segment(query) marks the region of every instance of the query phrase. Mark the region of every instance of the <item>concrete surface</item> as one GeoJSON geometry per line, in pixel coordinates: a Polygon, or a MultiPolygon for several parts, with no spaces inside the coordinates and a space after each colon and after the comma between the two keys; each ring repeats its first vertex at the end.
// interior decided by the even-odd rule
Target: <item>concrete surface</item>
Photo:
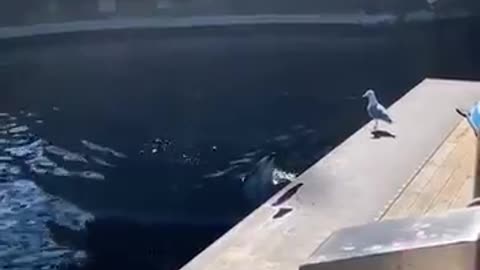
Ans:
{"type": "MultiPolygon", "coordinates": [[[[378,219],[395,196],[432,155],[462,119],[455,111],[455,107],[467,107],[480,98],[480,82],[474,82],[428,79],[415,87],[388,109],[394,121],[392,126],[379,126],[396,135],[395,139],[389,137],[373,139],[370,133],[372,122],[360,129],[316,164],[299,177],[298,181],[288,186],[252,213],[181,269],[186,270],[213,269],[217,270],[264,269],[289,270],[298,269],[299,265],[324,241],[331,231],[343,227],[367,223],[378,219]],[[294,210],[274,219],[273,216],[283,208],[294,210]]],[[[366,106],[364,102],[357,106],[366,106]]]]}
{"type": "Polygon", "coordinates": [[[362,226],[345,228],[335,232],[328,238],[299,270],[355,270],[359,269],[378,270],[421,269],[450,270],[479,269],[476,265],[476,257],[480,225],[480,211],[477,207],[446,211],[438,215],[398,219],[371,223],[362,226]]]}
{"type": "Polygon", "coordinates": [[[388,219],[395,219],[407,217],[416,217],[426,215],[433,215],[441,213],[453,208],[464,208],[473,200],[473,192],[474,182],[473,177],[476,154],[476,137],[473,130],[464,118],[447,139],[429,160],[409,182],[407,186],[398,195],[392,204],[384,214],[381,220],[388,219]]]}

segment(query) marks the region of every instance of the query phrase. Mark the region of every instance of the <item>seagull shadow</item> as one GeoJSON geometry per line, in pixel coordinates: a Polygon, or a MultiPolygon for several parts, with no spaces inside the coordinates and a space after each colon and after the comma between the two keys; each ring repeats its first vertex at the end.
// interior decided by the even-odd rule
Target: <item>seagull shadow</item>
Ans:
{"type": "Polygon", "coordinates": [[[300,188],[304,185],[303,183],[299,183],[294,186],[290,188],[273,203],[272,206],[278,206],[283,203],[287,201],[297,193],[300,188]]]}
{"type": "Polygon", "coordinates": [[[377,139],[385,137],[388,138],[396,138],[396,135],[385,130],[376,130],[371,132],[372,136],[373,135],[372,139],[377,139]]]}
{"type": "Polygon", "coordinates": [[[281,208],[274,214],[273,219],[277,219],[282,217],[286,215],[292,211],[294,210],[291,208],[281,208]]]}

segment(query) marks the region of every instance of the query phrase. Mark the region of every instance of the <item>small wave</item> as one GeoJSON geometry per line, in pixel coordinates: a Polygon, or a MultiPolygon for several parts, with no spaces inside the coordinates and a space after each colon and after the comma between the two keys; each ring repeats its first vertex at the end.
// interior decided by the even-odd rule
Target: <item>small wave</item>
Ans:
{"type": "Polygon", "coordinates": [[[77,176],[88,179],[97,180],[105,180],[105,176],[102,174],[97,172],[91,171],[82,171],[84,172],[75,173],[75,175],[79,175],[77,176]]]}
{"type": "Polygon", "coordinates": [[[107,167],[115,167],[115,165],[108,162],[98,157],[94,156],[93,156],[89,158],[97,164],[107,167]]]}
{"type": "Polygon", "coordinates": [[[10,129],[9,128],[8,133],[12,134],[25,132],[28,131],[29,128],[27,126],[23,125],[22,126],[18,126],[10,129]]]}
{"type": "Polygon", "coordinates": [[[28,112],[28,114],[27,112],[25,116],[28,118],[37,117],[37,114],[32,112],[28,112]]]}
{"type": "MultiPolygon", "coordinates": [[[[59,177],[75,177],[96,180],[104,180],[105,176],[101,173],[86,169],[82,171],[68,169],[67,167],[61,166],[51,159],[51,155],[61,157],[63,161],[88,164],[90,162],[83,155],[49,143],[45,140],[38,137],[32,133],[28,125],[21,125],[15,122],[7,122],[3,124],[0,128],[8,130],[0,140],[0,145],[8,146],[1,149],[6,154],[0,157],[0,162],[7,162],[5,163],[0,163],[0,177],[4,178],[26,173],[21,170],[21,166],[9,164],[9,162],[24,163],[31,173],[38,175],[51,175],[59,177]]],[[[125,155],[107,147],[100,146],[87,141],[82,142],[89,147],[98,151],[107,152],[119,157],[125,157],[125,155]]],[[[96,157],[95,162],[100,163],[104,166],[113,166],[113,165],[96,157]]],[[[9,121],[11,121],[13,116],[6,113],[5,117],[9,116],[9,121]]],[[[32,112],[26,115],[31,116],[37,115],[32,112]]]]}
{"type": "Polygon", "coordinates": [[[123,154],[124,153],[119,152],[107,147],[99,145],[89,141],[85,140],[81,140],[81,143],[87,148],[93,151],[95,151],[105,153],[109,153],[116,157],[121,158],[127,158],[127,155],[123,154]]]}
{"type": "Polygon", "coordinates": [[[8,123],[4,125],[1,125],[0,128],[2,130],[9,130],[18,126],[17,125],[16,123],[8,123]]]}
{"type": "MultiPolygon", "coordinates": [[[[25,112],[17,117],[10,114],[0,114],[0,118],[3,117],[0,127],[0,150],[2,154],[0,158],[0,230],[2,237],[0,244],[0,268],[19,269],[51,269],[66,262],[74,264],[85,260],[87,254],[81,250],[76,250],[57,245],[52,238],[47,223],[51,222],[75,230],[84,229],[87,221],[94,219],[91,214],[82,210],[62,199],[46,193],[30,178],[33,176],[44,177],[81,178],[91,180],[105,180],[105,176],[88,168],[89,162],[83,155],[49,143],[44,139],[37,136],[29,125],[17,123],[23,121],[23,117],[34,117],[25,112]],[[82,170],[73,170],[68,166],[73,162],[83,163],[82,170]],[[53,159],[61,156],[61,160],[53,159]]],[[[123,156],[112,149],[111,153],[117,156],[123,156]]]]}
{"type": "Polygon", "coordinates": [[[295,181],[296,177],[297,177],[296,174],[284,171],[277,168],[274,168],[273,173],[272,182],[274,185],[278,185],[284,183],[292,182],[295,181]]]}
{"type": "Polygon", "coordinates": [[[244,154],[244,157],[252,157],[257,155],[262,151],[258,150],[254,150],[256,151],[252,151],[244,154]]]}
{"type": "Polygon", "coordinates": [[[73,174],[64,168],[60,167],[55,167],[52,172],[53,175],[58,176],[62,176],[67,177],[72,175],[73,174]]]}
{"type": "Polygon", "coordinates": [[[57,146],[53,145],[48,145],[50,146],[45,147],[45,150],[50,153],[61,157],[66,161],[80,162],[84,163],[88,163],[87,159],[81,155],[77,153],[71,152],[67,150],[57,146]]]}
{"type": "Polygon", "coordinates": [[[288,140],[292,137],[291,136],[287,134],[282,134],[284,135],[280,135],[273,138],[273,141],[275,141],[279,142],[288,140]]]}
{"type": "Polygon", "coordinates": [[[30,180],[22,179],[17,179],[16,181],[0,184],[1,195],[0,206],[0,228],[2,235],[2,244],[5,243],[0,252],[0,264],[2,268],[17,269],[44,269],[41,267],[47,267],[55,265],[59,265],[66,261],[73,262],[86,259],[78,255],[84,251],[74,250],[59,246],[52,241],[49,236],[49,232],[45,224],[50,221],[67,226],[70,228],[84,228],[86,221],[92,218],[90,215],[75,207],[59,199],[45,193],[30,180]]]}
{"type": "Polygon", "coordinates": [[[251,158],[245,157],[247,158],[243,158],[235,160],[229,162],[230,165],[236,165],[241,164],[250,163],[254,160],[251,158]]]}
{"type": "Polygon", "coordinates": [[[4,151],[12,156],[22,158],[22,157],[26,157],[30,155],[33,155],[39,152],[41,148],[40,147],[44,142],[43,140],[39,139],[29,144],[7,148],[4,151]]]}
{"type": "Polygon", "coordinates": [[[0,176],[2,177],[16,175],[20,175],[21,173],[21,168],[18,166],[7,163],[0,163],[0,176]]]}
{"type": "Polygon", "coordinates": [[[227,175],[232,171],[239,167],[240,166],[235,165],[227,168],[223,170],[208,174],[204,175],[203,178],[217,178],[222,177],[227,175]]]}
{"type": "Polygon", "coordinates": [[[33,164],[33,166],[48,167],[46,168],[52,167],[56,167],[58,166],[55,162],[51,161],[48,157],[41,155],[36,156],[36,157],[26,160],[25,163],[32,166],[33,164]]]}

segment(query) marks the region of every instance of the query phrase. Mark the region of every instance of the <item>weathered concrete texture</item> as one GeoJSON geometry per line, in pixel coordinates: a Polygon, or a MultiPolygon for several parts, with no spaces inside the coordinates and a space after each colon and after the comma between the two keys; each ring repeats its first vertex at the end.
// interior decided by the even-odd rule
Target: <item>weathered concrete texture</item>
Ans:
{"type": "Polygon", "coordinates": [[[436,152],[433,156],[409,182],[406,188],[400,192],[392,204],[385,213],[382,219],[395,219],[407,217],[416,217],[426,215],[433,215],[442,213],[452,208],[464,208],[473,200],[473,179],[476,151],[476,138],[472,129],[465,119],[463,120],[436,152]]]}
{"type": "Polygon", "coordinates": [[[445,140],[462,119],[455,111],[455,107],[467,107],[480,98],[480,83],[473,82],[426,79],[388,109],[395,123],[390,126],[380,126],[397,136],[393,138],[372,139],[370,132],[372,123],[359,130],[297,179],[304,185],[299,187],[286,198],[283,195],[299,183],[293,183],[268,201],[185,266],[183,270],[213,269],[217,270],[256,269],[298,269],[299,264],[306,259],[333,230],[343,227],[370,222],[379,218],[388,204],[445,140]],[[280,208],[291,208],[294,210],[278,218],[272,218],[280,208]],[[283,196],[283,203],[272,205],[283,196]]]}
{"type": "Polygon", "coordinates": [[[334,270],[338,269],[347,270],[367,269],[372,270],[425,269],[445,270],[476,269],[476,257],[480,228],[480,209],[476,208],[465,208],[434,215],[399,219],[371,223],[361,226],[344,228],[332,234],[302,266],[299,270],[334,270]]]}

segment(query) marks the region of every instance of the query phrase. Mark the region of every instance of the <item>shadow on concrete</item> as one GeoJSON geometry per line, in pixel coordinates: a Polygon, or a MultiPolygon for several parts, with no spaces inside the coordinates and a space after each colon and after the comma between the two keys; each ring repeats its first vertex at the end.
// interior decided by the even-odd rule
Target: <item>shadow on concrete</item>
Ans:
{"type": "Polygon", "coordinates": [[[302,183],[299,183],[289,189],[275,201],[272,205],[273,206],[277,206],[285,202],[291,198],[291,197],[297,193],[300,188],[301,187],[305,184],[302,183]]]}
{"type": "Polygon", "coordinates": [[[292,211],[294,210],[291,208],[281,208],[274,214],[273,219],[277,219],[282,217],[286,215],[292,211]]]}
{"type": "Polygon", "coordinates": [[[396,138],[396,135],[388,131],[382,130],[375,130],[377,131],[372,131],[371,134],[373,135],[372,139],[377,139],[386,137],[387,138],[396,138]]]}

